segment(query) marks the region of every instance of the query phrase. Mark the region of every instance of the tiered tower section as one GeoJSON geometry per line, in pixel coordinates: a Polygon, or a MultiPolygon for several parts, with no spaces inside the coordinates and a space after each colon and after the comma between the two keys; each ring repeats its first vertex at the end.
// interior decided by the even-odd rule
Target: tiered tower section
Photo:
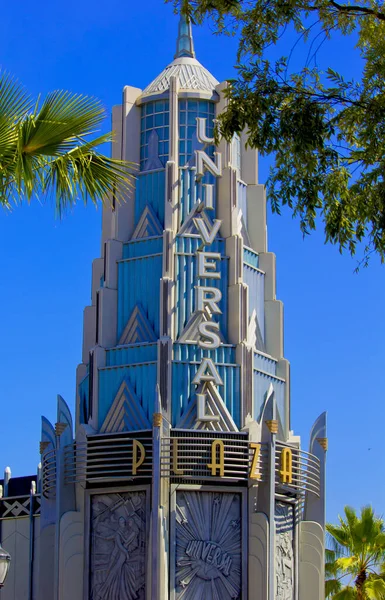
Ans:
{"type": "Polygon", "coordinates": [[[226,83],[221,84],[195,58],[190,24],[181,18],[175,60],[144,90],[125,86],[122,104],[113,110],[114,156],[139,164],[135,193],[119,206],[112,197],[103,212],[101,258],[94,260],[92,272],[92,304],[84,310],[83,362],[78,367],[75,435],[73,439],[71,415],[60,397],[56,428],[42,421],[43,483],[40,570],[53,576],[40,577],[40,599],[97,599],[270,600],[320,600],[323,596],[324,471],[326,443],[324,414],[313,428],[309,455],[300,449],[300,441],[290,430],[289,365],[283,353],[283,308],[275,293],[275,256],[267,250],[265,193],[258,181],[258,151],[246,148],[244,135],[214,145],[214,120],[226,107],[226,83]]]}

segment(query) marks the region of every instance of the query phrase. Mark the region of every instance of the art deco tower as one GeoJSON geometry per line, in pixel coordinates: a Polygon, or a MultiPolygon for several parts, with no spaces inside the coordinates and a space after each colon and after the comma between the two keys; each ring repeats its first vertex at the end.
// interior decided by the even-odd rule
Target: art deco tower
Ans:
{"type": "Polygon", "coordinates": [[[214,118],[226,108],[225,88],[196,60],[190,25],[181,18],[175,58],[145,90],[125,86],[122,104],[113,109],[113,128],[117,133],[112,155],[139,164],[135,193],[123,204],[107,206],[103,213],[101,256],[92,266],[92,303],[84,311],[83,357],[77,371],[77,409],[73,435],[71,414],[59,396],[56,427],[43,418],[42,443],[43,480],[37,592],[39,600],[166,600],[320,600],[323,596],[325,416],[319,417],[310,435],[310,454],[300,450],[300,439],[291,432],[289,366],[283,352],[283,308],[275,293],[275,256],[267,250],[265,188],[258,183],[258,151],[246,149],[244,135],[214,147],[213,132],[214,118]]]}

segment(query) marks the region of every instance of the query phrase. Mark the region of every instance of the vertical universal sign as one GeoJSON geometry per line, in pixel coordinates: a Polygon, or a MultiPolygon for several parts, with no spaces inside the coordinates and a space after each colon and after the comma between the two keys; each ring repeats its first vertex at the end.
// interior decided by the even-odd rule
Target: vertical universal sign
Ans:
{"type": "MultiPolygon", "coordinates": [[[[219,333],[219,323],[212,320],[212,316],[222,314],[218,304],[222,298],[221,290],[216,287],[207,285],[203,286],[199,285],[199,280],[221,280],[220,267],[221,254],[216,252],[210,252],[204,249],[213,243],[220,229],[221,221],[215,218],[212,226],[207,226],[206,221],[201,217],[195,217],[194,223],[201,239],[203,250],[199,249],[196,254],[198,284],[196,288],[196,310],[204,315],[206,319],[199,324],[199,335],[198,346],[206,350],[215,350],[221,345],[221,339],[219,333]]],[[[207,413],[207,389],[208,385],[222,386],[223,382],[212,359],[204,357],[193,380],[193,384],[198,386],[197,401],[197,420],[202,422],[219,421],[219,415],[212,415],[207,413]]],[[[205,171],[209,171],[214,177],[222,177],[222,167],[221,154],[215,152],[213,161],[204,149],[195,151],[197,178],[202,178],[205,171]]],[[[206,147],[214,144],[214,139],[206,136],[206,119],[197,117],[197,140],[206,147]]],[[[213,184],[203,184],[205,191],[204,210],[213,210],[213,184]]]]}

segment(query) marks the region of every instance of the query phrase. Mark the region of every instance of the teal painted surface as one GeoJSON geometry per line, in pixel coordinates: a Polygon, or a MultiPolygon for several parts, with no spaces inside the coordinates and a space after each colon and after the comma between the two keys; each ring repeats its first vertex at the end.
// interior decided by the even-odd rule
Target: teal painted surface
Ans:
{"type": "Polygon", "coordinates": [[[156,236],[158,237],[145,238],[128,242],[123,245],[123,259],[138,257],[141,257],[153,254],[160,254],[163,250],[163,236],[156,236]]]}
{"type": "Polygon", "coordinates": [[[173,344],[173,361],[196,362],[200,363],[204,357],[211,358],[216,364],[228,364],[235,363],[235,346],[229,346],[221,345],[217,350],[204,350],[197,345],[193,344],[173,344]]]}
{"type": "Polygon", "coordinates": [[[188,237],[184,238],[180,237],[177,242],[177,247],[184,246],[185,252],[177,252],[176,261],[176,310],[177,336],[179,336],[183,330],[189,319],[196,309],[196,285],[219,288],[222,292],[222,301],[218,304],[223,314],[219,315],[214,315],[213,320],[219,321],[221,333],[226,340],[227,335],[228,286],[228,259],[224,254],[224,244],[223,240],[216,240],[208,250],[218,252],[222,254],[222,258],[220,264],[221,280],[197,278],[197,260],[195,254],[200,242],[199,238],[188,237]]]}
{"type": "Polygon", "coordinates": [[[180,224],[184,223],[196,203],[206,201],[206,189],[204,184],[214,184],[213,193],[213,202],[214,210],[210,211],[210,215],[213,219],[215,216],[216,198],[216,180],[214,176],[207,171],[201,181],[197,182],[196,177],[196,168],[187,166],[180,169],[180,192],[179,196],[180,202],[180,211],[179,218],[180,224]]]}
{"type": "Polygon", "coordinates": [[[157,361],[157,343],[150,343],[148,344],[135,344],[119,348],[111,349],[106,351],[106,366],[117,366],[128,365],[153,361],[157,361]]]}
{"type": "Polygon", "coordinates": [[[285,382],[272,376],[267,375],[256,370],[254,370],[254,419],[258,420],[261,418],[261,414],[266,397],[266,394],[271,384],[273,384],[279,417],[284,428],[286,424],[285,411],[284,409],[285,405],[285,382]]]}
{"type": "MultiPolygon", "coordinates": [[[[176,252],[178,253],[195,255],[195,254],[202,245],[201,238],[197,235],[189,235],[183,236],[176,236],[176,252]]],[[[224,258],[225,256],[225,241],[221,238],[216,238],[213,243],[209,246],[204,247],[206,251],[215,252],[220,252],[224,258]]]]}
{"type": "Polygon", "coordinates": [[[139,174],[137,178],[136,185],[135,216],[135,225],[137,224],[147,204],[152,207],[163,228],[164,225],[165,186],[165,171],[163,170],[139,174]]]}
{"type": "Polygon", "coordinates": [[[99,414],[98,418],[99,428],[101,427],[118,391],[123,381],[127,378],[132,386],[148,418],[151,420],[154,409],[154,405],[156,394],[157,363],[148,363],[146,364],[126,367],[104,368],[99,370],[99,414]]]}
{"type": "Polygon", "coordinates": [[[254,309],[255,310],[263,340],[265,340],[264,311],[264,279],[265,275],[261,272],[250,266],[244,263],[243,274],[244,283],[248,285],[249,289],[249,318],[251,315],[254,309]]]}
{"type": "Polygon", "coordinates": [[[254,368],[256,369],[272,375],[276,375],[277,365],[277,361],[276,361],[256,352],[254,354],[254,368]]]}
{"type": "Polygon", "coordinates": [[[140,258],[121,261],[118,264],[118,339],[119,339],[127,322],[131,315],[133,310],[137,304],[141,305],[156,335],[159,336],[160,289],[160,279],[162,275],[162,255],[145,258],[140,258]]]}
{"type": "Polygon", "coordinates": [[[79,417],[81,423],[86,423],[88,419],[86,417],[89,413],[89,376],[87,375],[81,382],[78,387],[78,391],[80,400],[80,406],[79,417]]]}
{"type": "MultiPolygon", "coordinates": [[[[173,362],[172,371],[172,425],[175,427],[179,420],[184,415],[195,395],[196,386],[191,384],[199,365],[182,362],[177,363],[173,362]]],[[[224,385],[218,387],[219,392],[236,425],[240,428],[240,368],[238,365],[226,366],[216,365],[219,373],[223,381],[224,385]]]]}
{"type": "Polygon", "coordinates": [[[258,254],[251,249],[247,247],[244,247],[243,257],[244,263],[255,268],[259,268],[259,258],[258,254]]]}

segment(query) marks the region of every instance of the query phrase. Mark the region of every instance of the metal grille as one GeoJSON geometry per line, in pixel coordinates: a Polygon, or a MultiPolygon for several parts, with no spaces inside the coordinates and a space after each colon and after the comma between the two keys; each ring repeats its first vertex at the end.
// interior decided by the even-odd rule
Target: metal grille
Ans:
{"type": "MultiPolygon", "coordinates": [[[[251,448],[247,436],[241,434],[202,432],[178,431],[172,433],[172,437],[162,439],[161,463],[161,477],[171,477],[172,483],[185,483],[192,482],[196,483],[208,481],[233,481],[237,483],[248,480],[255,450],[251,448]],[[220,476],[218,467],[215,474],[210,466],[213,458],[212,443],[220,439],[224,445],[224,475],[220,476]]],[[[265,477],[266,467],[267,449],[266,445],[261,445],[257,462],[256,473],[261,482],[265,477]]],[[[216,446],[214,458],[218,465],[221,451],[216,446]]]]}
{"type": "MultiPolygon", "coordinates": [[[[150,479],[152,475],[152,436],[147,432],[133,432],[128,434],[122,433],[110,435],[101,435],[89,437],[87,442],[79,444],[74,443],[66,447],[64,463],[64,476],[66,484],[78,482],[87,483],[94,483],[131,481],[139,479],[150,479]],[[140,441],[145,450],[145,457],[142,464],[138,468],[134,475],[134,440],[140,441]]],[[[137,458],[141,458],[141,452],[138,448],[137,458]]]]}
{"type": "Polygon", "coordinates": [[[304,451],[277,441],[276,448],[275,465],[276,485],[280,490],[288,492],[293,491],[303,493],[310,492],[319,497],[320,493],[320,461],[316,456],[304,451]],[[283,483],[281,474],[282,468],[282,452],[284,448],[289,448],[292,452],[292,481],[289,483],[283,483]]]}

